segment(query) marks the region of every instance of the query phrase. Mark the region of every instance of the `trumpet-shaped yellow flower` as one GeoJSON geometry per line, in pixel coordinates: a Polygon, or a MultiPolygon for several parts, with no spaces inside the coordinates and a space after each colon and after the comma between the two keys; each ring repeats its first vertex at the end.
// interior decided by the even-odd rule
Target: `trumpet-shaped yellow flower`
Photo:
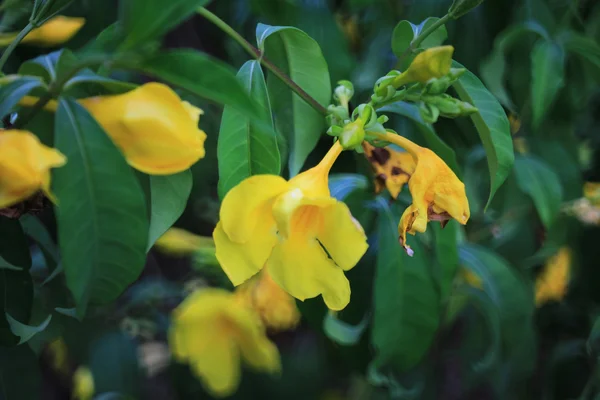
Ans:
{"type": "Polygon", "coordinates": [[[571,252],[569,248],[563,247],[552,257],[548,260],[541,274],[537,277],[535,288],[535,300],[538,307],[549,301],[559,301],[565,296],[567,289],[571,267],[571,252]]]}
{"type": "Polygon", "coordinates": [[[406,233],[414,234],[426,231],[428,221],[440,221],[443,227],[447,221],[453,218],[463,225],[467,223],[470,216],[469,206],[464,185],[447,165],[433,151],[419,146],[404,137],[387,132],[382,138],[405,149],[414,159],[416,166],[408,182],[410,192],[412,196],[413,202],[404,212],[399,222],[399,240],[409,255],[414,254],[406,242],[406,233]]]}
{"type": "Polygon", "coordinates": [[[183,229],[172,227],[156,241],[155,246],[160,250],[166,253],[177,255],[189,255],[203,248],[210,248],[215,246],[212,237],[205,237],[197,235],[183,229]]]}
{"type": "Polygon", "coordinates": [[[236,295],[243,303],[248,305],[255,310],[267,327],[275,331],[282,331],[292,329],[296,327],[300,320],[300,315],[293,297],[291,296],[278,285],[273,280],[264,268],[262,271],[241,285],[236,288],[236,295]]]}
{"type": "Polygon", "coordinates": [[[440,46],[427,49],[417,55],[406,71],[396,77],[393,81],[393,86],[397,88],[412,82],[416,82],[425,83],[431,79],[435,78],[439,78],[449,73],[451,68],[453,51],[453,46],[440,46]]]}
{"type": "Polygon", "coordinates": [[[91,372],[88,368],[84,366],[80,366],[75,372],[73,376],[73,397],[78,400],[92,400],[95,390],[94,378],[91,372]]]}
{"type": "Polygon", "coordinates": [[[239,302],[233,294],[224,290],[211,288],[199,290],[193,293],[173,312],[171,328],[169,332],[169,343],[176,360],[189,363],[192,369],[202,381],[204,386],[215,396],[228,396],[235,392],[240,380],[241,367],[240,358],[257,370],[273,373],[280,371],[280,361],[277,347],[265,335],[265,330],[258,316],[249,308],[239,302]]]}
{"type": "Polygon", "coordinates": [[[37,137],[28,131],[11,130],[0,131],[0,208],[5,208],[28,198],[39,190],[43,191],[49,199],[54,200],[54,196],[50,193],[51,168],[59,167],[67,163],[64,155],[58,151],[42,144],[37,137]]]}
{"type": "MultiPolygon", "coordinates": [[[[34,29],[24,37],[21,43],[35,45],[43,47],[53,47],[61,44],[71,39],[82,27],[85,23],[85,18],[75,17],[57,16],[48,20],[40,27],[34,29]]],[[[0,35],[0,44],[8,45],[17,36],[18,32],[0,35]]]]}
{"type": "Polygon", "coordinates": [[[334,310],[342,310],[350,301],[350,285],[343,272],[354,267],[367,249],[366,237],[362,228],[351,215],[348,207],[330,196],[328,185],[328,175],[331,167],[343,149],[337,141],[317,166],[298,175],[289,181],[275,175],[258,175],[247,178],[229,192],[224,199],[220,211],[220,220],[213,234],[215,241],[217,259],[234,285],[240,285],[266,266],[270,275],[277,284],[294,297],[301,300],[322,295],[327,306],[334,310]]]}
{"type": "Polygon", "coordinates": [[[397,151],[390,148],[378,148],[372,145],[367,142],[363,142],[363,147],[366,157],[370,162],[375,173],[375,192],[380,193],[385,186],[391,194],[392,198],[396,199],[414,171],[416,165],[411,153],[397,151]]]}
{"type": "Polygon", "coordinates": [[[114,142],[122,151],[130,165],[143,172],[154,175],[166,175],[180,172],[188,168],[205,155],[204,142],[206,138],[206,133],[197,127],[202,110],[180,99],[176,93],[166,85],[158,83],[148,83],[122,95],[101,96],[78,100],[101,125],[114,142]]]}

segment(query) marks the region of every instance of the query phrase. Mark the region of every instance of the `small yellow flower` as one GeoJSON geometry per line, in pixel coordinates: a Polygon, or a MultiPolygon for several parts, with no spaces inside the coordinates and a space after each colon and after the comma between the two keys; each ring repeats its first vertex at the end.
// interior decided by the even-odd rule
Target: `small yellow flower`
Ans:
{"type": "Polygon", "coordinates": [[[94,378],[91,372],[88,368],[84,366],[80,366],[75,372],[73,376],[73,398],[79,400],[92,400],[95,390],[94,378]]]}
{"type": "Polygon", "coordinates": [[[600,206],[600,183],[596,182],[585,182],[583,189],[584,197],[589,200],[592,205],[596,206],[600,206]]]}
{"type": "Polygon", "coordinates": [[[567,289],[571,267],[571,252],[569,248],[563,246],[559,252],[549,259],[537,279],[535,287],[535,302],[538,307],[551,300],[559,301],[565,296],[567,289]]]}
{"type": "Polygon", "coordinates": [[[409,255],[414,253],[406,243],[406,233],[414,234],[426,231],[428,221],[440,221],[443,227],[448,220],[453,218],[463,225],[467,223],[470,216],[470,211],[464,185],[447,165],[433,151],[419,146],[404,137],[395,134],[387,133],[385,139],[403,148],[411,154],[416,163],[415,169],[408,182],[409,188],[413,202],[404,212],[399,222],[399,240],[409,255]]]}
{"type": "Polygon", "coordinates": [[[408,181],[415,169],[416,164],[411,154],[407,152],[396,151],[391,148],[378,148],[366,142],[362,142],[366,157],[370,162],[375,173],[375,192],[380,193],[385,186],[391,194],[392,198],[396,199],[404,186],[408,181]]]}
{"type": "Polygon", "coordinates": [[[86,98],[79,101],[94,117],[124,154],[129,164],[140,171],[154,175],[167,175],[180,172],[188,168],[205,155],[204,142],[206,138],[206,133],[197,127],[202,110],[180,99],[176,93],[166,85],[158,83],[148,83],[124,94],[86,98]]]}
{"type": "Polygon", "coordinates": [[[481,277],[469,269],[462,267],[459,271],[459,272],[461,279],[469,285],[473,287],[478,289],[482,289],[483,285],[481,277]]]}
{"type": "Polygon", "coordinates": [[[31,31],[20,43],[31,44],[44,47],[53,47],[63,43],[71,39],[82,27],[85,23],[85,18],[60,16],[56,16],[48,20],[41,26],[31,31]]]}
{"type": "Polygon", "coordinates": [[[229,192],[223,200],[220,212],[220,220],[213,234],[215,241],[217,259],[233,284],[237,286],[249,279],[265,266],[273,280],[293,297],[302,300],[322,295],[327,306],[333,310],[342,310],[350,301],[350,285],[343,272],[354,267],[367,249],[366,235],[345,204],[331,197],[328,185],[329,170],[343,149],[337,141],[317,166],[298,175],[289,181],[275,175],[257,175],[247,178],[229,192]]]}
{"type": "Polygon", "coordinates": [[[214,247],[214,242],[212,237],[205,237],[197,235],[183,229],[172,227],[156,241],[155,246],[160,250],[166,253],[176,255],[189,255],[201,249],[214,247]]]}
{"type": "Polygon", "coordinates": [[[169,332],[169,344],[175,358],[179,361],[189,363],[193,371],[201,380],[206,388],[215,396],[223,397],[233,394],[239,385],[241,370],[240,357],[254,369],[271,373],[280,372],[280,360],[277,348],[265,335],[265,330],[258,316],[249,308],[240,303],[233,294],[224,290],[211,288],[199,290],[193,293],[172,313],[172,325],[169,332]]]}
{"type": "Polygon", "coordinates": [[[296,327],[300,320],[300,315],[293,297],[292,297],[278,285],[273,280],[264,268],[262,271],[241,285],[237,287],[235,292],[240,301],[254,309],[261,318],[266,327],[276,331],[290,330],[296,327]]]}
{"type": "Polygon", "coordinates": [[[64,155],[58,151],[42,144],[37,137],[28,131],[12,130],[0,131],[0,208],[5,208],[28,198],[41,189],[49,199],[54,200],[54,196],[50,193],[51,168],[59,167],[67,163],[64,155]]]}
{"type": "Polygon", "coordinates": [[[48,352],[50,353],[52,360],[52,366],[54,370],[62,374],[68,374],[68,349],[62,337],[59,337],[48,344],[48,352]]]}
{"type": "Polygon", "coordinates": [[[440,46],[427,49],[417,55],[406,71],[396,77],[393,81],[393,86],[397,88],[412,82],[416,82],[425,83],[431,79],[435,78],[439,78],[449,73],[451,68],[453,51],[453,46],[440,46]]]}

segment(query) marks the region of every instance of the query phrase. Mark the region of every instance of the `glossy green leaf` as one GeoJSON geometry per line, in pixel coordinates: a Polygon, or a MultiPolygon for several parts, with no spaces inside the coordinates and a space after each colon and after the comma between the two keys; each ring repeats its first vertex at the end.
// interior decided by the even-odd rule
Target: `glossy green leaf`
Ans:
{"type": "Polygon", "coordinates": [[[586,36],[574,31],[567,31],[561,33],[558,38],[558,41],[566,51],[576,54],[582,59],[592,64],[599,73],[600,71],[600,45],[590,37],[586,36]]]}
{"type": "Polygon", "coordinates": [[[354,174],[333,174],[329,176],[329,187],[331,196],[343,202],[352,192],[359,190],[366,190],[369,186],[368,179],[364,175],[354,174]]]}
{"type": "Polygon", "coordinates": [[[429,124],[424,121],[416,105],[406,102],[400,101],[381,108],[379,111],[384,112],[391,112],[408,118],[413,121],[425,139],[426,146],[436,153],[456,174],[460,176],[456,155],[453,149],[444,142],[437,134],[432,124],[429,124]]]}
{"type": "Polygon", "coordinates": [[[19,75],[39,76],[44,82],[49,83],[56,79],[56,65],[61,54],[61,51],[56,51],[51,53],[39,56],[35,58],[22,63],[18,71],[19,75]]]}
{"type": "Polygon", "coordinates": [[[177,174],[162,176],[149,176],[150,186],[151,210],[148,244],[147,249],[151,248],[159,237],[163,235],[177,220],[183,213],[192,189],[193,180],[191,171],[189,169],[177,174]]]}
{"type": "MultiPolygon", "coordinates": [[[[478,108],[478,112],[470,115],[485,149],[487,158],[491,184],[490,193],[486,207],[490,204],[497,190],[507,178],[514,164],[514,153],[509,121],[502,107],[496,99],[473,73],[466,71],[462,77],[453,85],[461,100],[468,102],[478,108]]],[[[453,67],[464,68],[460,63],[453,61],[453,67]]]]}
{"type": "Polygon", "coordinates": [[[43,82],[37,77],[20,77],[4,86],[0,87],[0,119],[10,113],[23,97],[29,94],[32,90],[44,86],[43,82]]]}
{"type": "Polygon", "coordinates": [[[234,71],[226,64],[205,54],[191,50],[172,50],[161,52],[154,56],[147,58],[143,64],[135,67],[146,73],[197,95],[218,103],[230,106],[246,116],[256,118],[258,114],[258,108],[253,100],[249,96],[241,83],[236,79],[234,71]]]}
{"type": "Polygon", "coordinates": [[[195,13],[198,8],[207,4],[209,0],[128,0],[119,3],[120,7],[120,19],[125,37],[120,49],[130,49],[149,41],[157,39],[171,30],[195,13]]]}
{"type": "Polygon", "coordinates": [[[537,43],[532,52],[532,84],[531,88],[533,119],[533,125],[536,129],[541,123],[543,118],[549,110],[553,103],[559,91],[564,86],[565,64],[565,55],[563,50],[555,43],[546,41],[541,41],[537,43]]]}
{"type": "Polygon", "coordinates": [[[433,223],[431,227],[434,233],[435,245],[435,253],[439,270],[437,279],[442,301],[446,300],[449,297],[453,287],[455,276],[459,266],[457,233],[459,226],[457,221],[451,219],[443,229],[440,224],[433,223]]]}
{"type": "Polygon", "coordinates": [[[378,241],[379,245],[374,290],[374,312],[372,332],[372,343],[377,353],[374,363],[376,368],[391,365],[405,372],[415,366],[426,354],[438,329],[440,314],[440,300],[436,285],[428,267],[427,253],[415,239],[412,243],[414,252],[413,258],[408,256],[397,240],[399,213],[393,212],[382,198],[378,202],[379,207],[378,230],[378,241]]]}
{"type": "MultiPolygon", "coordinates": [[[[31,266],[31,258],[26,238],[18,220],[0,217],[0,255],[5,262],[18,269],[0,268],[0,310],[11,315],[15,318],[22,321],[29,321],[33,298],[33,284],[29,270],[31,266]]],[[[6,346],[19,344],[19,337],[14,335],[7,319],[3,315],[0,319],[0,345],[6,346]]]]}
{"type": "Polygon", "coordinates": [[[40,247],[54,262],[58,262],[59,256],[57,245],[54,242],[48,231],[39,219],[31,215],[27,214],[21,217],[20,220],[24,233],[37,242],[40,247]]]}
{"type": "MultiPolygon", "coordinates": [[[[397,57],[403,57],[405,52],[409,48],[411,41],[423,31],[439,20],[437,17],[429,17],[418,25],[412,24],[411,22],[404,20],[399,22],[396,26],[392,34],[392,50],[397,57]]],[[[424,39],[418,47],[424,49],[441,45],[447,39],[448,35],[445,25],[442,25],[424,39]]]]}
{"type": "Polygon", "coordinates": [[[365,331],[368,326],[370,315],[365,315],[360,323],[356,325],[350,324],[337,318],[337,317],[334,313],[330,311],[323,320],[323,330],[326,336],[331,340],[343,346],[351,346],[357,344],[360,340],[365,331]]]}
{"type": "Polygon", "coordinates": [[[148,224],[145,201],[142,190],[133,172],[120,152],[98,124],[81,105],[72,100],[62,99],[56,115],[55,132],[55,147],[69,159],[66,165],[54,171],[53,188],[59,204],[56,208],[59,242],[67,285],[76,300],[78,316],[84,315],[88,302],[107,303],[117,298],[140,274],[144,265],[148,235],[148,224]]]}
{"type": "MultiPolygon", "coordinates": [[[[284,72],[298,85],[318,102],[325,107],[329,104],[332,89],[327,64],[318,44],[304,32],[293,27],[273,26],[258,24],[256,34],[258,46],[273,63],[284,72]]],[[[288,166],[291,176],[295,175],[301,170],[308,155],[315,147],[324,130],[325,124],[324,116],[315,110],[291,90],[278,78],[270,74],[267,80],[268,89],[277,129],[286,138],[289,149],[289,159],[288,166]]]]}
{"type": "Polygon", "coordinates": [[[7,320],[12,331],[15,335],[20,337],[19,345],[24,343],[28,341],[36,334],[41,332],[47,328],[52,318],[50,314],[43,322],[36,326],[27,325],[13,318],[9,313],[5,313],[7,320]]]}
{"type": "Polygon", "coordinates": [[[258,174],[269,174],[278,175],[281,169],[279,152],[271,114],[271,107],[268,95],[264,76],[258,61],[248,61],[240,68],[237,77],[252,98],[256,101],[260,108],[260,117],[265,124],[258,126],[235,110],[229,107],[224,108],[218,140],[217,154],[219,173],[218,191],[221,198],[231,189],[247,177],[258,174]]]}
{"type": "Polygon", "coordinates": [[[520,189],[532,199],[541,220],[546,228],[550,228],[554,222],[560,211],[562,199],[562,187],[558,176],[552,169],[543,162],[532,156],[518,156],[515,162],[515,171],[517,183],[520,189]]]}

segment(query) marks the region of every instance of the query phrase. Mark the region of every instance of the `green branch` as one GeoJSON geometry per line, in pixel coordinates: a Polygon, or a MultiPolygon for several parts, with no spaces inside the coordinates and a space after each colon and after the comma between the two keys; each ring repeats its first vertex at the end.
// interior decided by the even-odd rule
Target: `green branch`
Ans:
{"type": "Polygon", "coordinates": [[[305,91],[286,74],[278,68],[269,60],[263,55],[261,51],[253,46],[229,25],[217,16],[202,6],[196,11],[203,16],[219,28],[244,48],[248,53],[282,81],[293,91],[305,101],[309,105],[318,112],[324,115],[328,113],[327,109],[305,91]]]}
{"type": "Polygon", "coordinates": [[[0,72],[1,72],[6,62],[12,53],[21,41],[34,29],[34,25],[30,22],[24,27],[10,44],[6,50],[3,53],[0,59],[0,72]]]}

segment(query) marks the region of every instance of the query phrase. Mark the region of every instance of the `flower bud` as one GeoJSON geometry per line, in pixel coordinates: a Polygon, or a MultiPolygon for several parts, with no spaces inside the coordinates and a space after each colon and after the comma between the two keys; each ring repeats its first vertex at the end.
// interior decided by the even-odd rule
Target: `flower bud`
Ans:
{"type": "Polygon", "coordinates": [[[448,12],[453,19],[457,19],[461,17],[485,1],[483,0],[454,0],[454,1],[450,8],[448,12]]]}
{"type": "Polygon", "coordinates": [[[450,71],[454,49],[452,46],[440,46],[427,49],[417,55],[407,70],[395,78],[392,83],[395,88],[398,88],[412,82],[426,83],[433,78],[440,78],[448,74],[450,71]]]}
{"type": "Polygon", "coordinates": [[[431,124],[436,123],[441,111],[434,105],[430,103],[421,102],[419,106],[419,112],[424,121],[431,124]]]}
{"type": "Polygon", "coordinates": [[[340,143],[344,149],[348,150],[352,150],[357,147],[361,145],[365,137],[364,123],[361,118],[358,118],[354,121],[349,123],[344,126],[343,130],[339,137],[340,143]]]}
{"type": "Polygon", "coordinates": [[[392,87],[392,84],[395,78],[400,75],[400,71],[392,70],[387,74],[377,80],[374,86],[373,93],[374,91],[375,96],[383,98],[382,101],[392,96],[395,92],[395,88],[392,87]]]}
{"type": "Polygon", "coordinates": [[[478,111],[477,108],[468,103],[461,101],[446,94],[443,94],[435,96],[422,96],[422,100],[428,104],[438,108],[441,116],[452,118],[469,115],[478,111]]]}
{"type": "Polygon", "coordinates": [[[353,85],[350,81],[344,80],[340,80],[342,81],[338,81],[338,86],[335,88],[333,97],[346,109],[350,100],[354,94],[354,89],[353,85]]]}
{"type": "Polygon", "coordinates": [[[340,126],[334,125],[329,127],[326,133],[330,136],[339,137],[342,133],[344,130],[344,128],[340,126]]]}

